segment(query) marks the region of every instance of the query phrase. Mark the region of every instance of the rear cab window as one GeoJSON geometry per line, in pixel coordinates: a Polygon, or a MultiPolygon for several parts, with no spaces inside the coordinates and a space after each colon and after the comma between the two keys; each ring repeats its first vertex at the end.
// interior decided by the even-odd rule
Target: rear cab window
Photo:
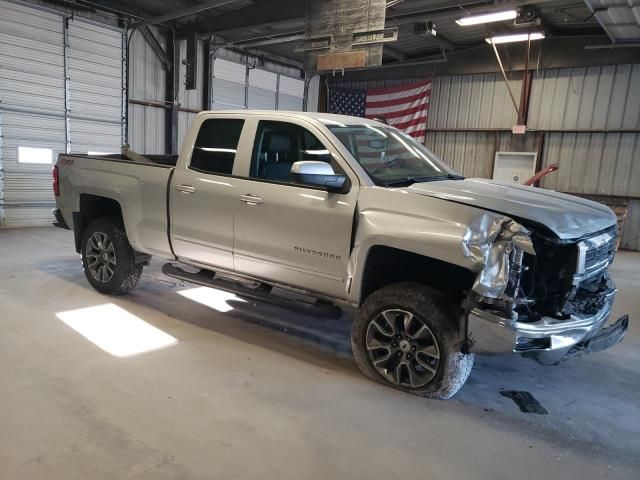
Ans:
{"type": "Polygon", "coordinates": [[[219,119],[206,119],[200,127],[190,161],[189,168],[203,173],[223,175],[231,175],[232,173],[239,141],[245,121],[241,119],[219,119]]]}

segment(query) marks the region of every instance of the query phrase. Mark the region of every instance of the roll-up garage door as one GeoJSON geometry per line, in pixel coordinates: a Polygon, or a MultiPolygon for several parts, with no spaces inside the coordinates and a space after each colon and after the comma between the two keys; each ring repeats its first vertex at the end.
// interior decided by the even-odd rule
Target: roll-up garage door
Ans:
{"type": "Polygon", "coordinates": [[[123,139],[123,67],[122,30],[67,17],[60,13],[4,0],[0,0],[0,146],[0,227],[49,225],[51,221],[51,210],[55,204],[51,184],[51,167],[59,153],[70,151],[84,153],[89,152],[114,152],[119,150],[123,139]]]}
{"type": "Polygon", "coordinates": [[[248,104],[248,108],[253,109],[275,110],[276,106],[276,97],[278,78],[277,74],[256,68],[249,69],[248,104]]]}
{"type": "Polygon", "coordinates": [[[278,99],[278,110],[302,111],[304,107],[304,82],[303,80],[281,75],[279,80],[278,99]]]}
{"type": "Polygon", "coordinates": [[[65,91],[64,58],[64,25],[63,16],[0,0],[0,128],[1,136],[0,161],[0,227],[46,225],[50,222],[53,199],[51,185],[51,165],[58,153],[65,152],[65,91]]]}
{"type": "Polygon", "coordinates": [[[269,71],[263,68],[251,67],[246,64],[217,57],[213,61],[212,68],[211,91],[211,110],[218,110],[249,109],[302,111],[304,107],[304,80],[269,71]]]}
{"type": "Polygon", "coordinates": [[[68,21],[67,42],[67,59],[69,80],[68,95],[69,139],[71,152],[85,153],[89,151],[102,152],[119,152],[123,141],[123,32],[118,30],[74,19],[68,21]]]}
{"type": "Polygon", "coordinates": [[[212,110],[223,110],[242,109],[246,108],[246,65],[219,58],[214,58],[212,68],[212,79],[211,106],[212,110]]]}

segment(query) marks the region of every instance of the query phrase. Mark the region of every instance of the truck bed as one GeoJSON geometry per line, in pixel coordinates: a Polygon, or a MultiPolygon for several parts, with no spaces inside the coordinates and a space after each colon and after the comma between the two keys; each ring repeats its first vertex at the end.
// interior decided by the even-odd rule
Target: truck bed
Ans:
{"type": "Polygon", "coordinates": [[[141,154],[144,160],[142,161],[133,160],[125,157],[121,154],[96,155],[80,154],[62,154],[62,156],[70,158],[78,158],[98,160],[130,163],[170,168],[168,167],[175,167],[179,155],[157,155],[151,154],[147,155],[141,154]]]}
{"type": "Polygon", "coordinates": [[[136,155],[136,161],[119,154],[103,155],[73,154],[60,154],[56,165],[59,172],[60,195],[57,199],[57,204],[67,225],[72,228],[74,220],[74,212],[87,211],[91,205],[104,205],[103,199],[115,202],[121,212],[129,241],[136,251],[168,258],[172,257],[168,234],[168,219],[167,210],[169,181],[177,160],[176,155],[136,155]]]}

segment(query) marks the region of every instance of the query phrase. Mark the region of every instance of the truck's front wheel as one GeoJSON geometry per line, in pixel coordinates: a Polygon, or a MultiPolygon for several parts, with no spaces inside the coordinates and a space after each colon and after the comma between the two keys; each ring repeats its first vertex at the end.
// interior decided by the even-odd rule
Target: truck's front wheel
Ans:
{"type": "Polygon", "coordinates": [[[449,399],[464,385],[473,367],[474,355],[462,353],[456,326],[458,311],[443,294],[423,285],[412,283],[398,283],[383,287],[367,297],[352,326],[352,347],[356,363],[362,372],[369,378],[407,392],[432,398],[449,399]]]}
{"type": "Polygon", "coordinates": [[[135,261],[135,253],[128,240],[122,223],[119,219],[111,217],[97,219],[91,222],[85,230],[83,235],[81,248],[83,268],[87,279],[92,286],[101,293],[118,295],[126,293],[136,286],[140,278],[143,266],[135,261]]]}

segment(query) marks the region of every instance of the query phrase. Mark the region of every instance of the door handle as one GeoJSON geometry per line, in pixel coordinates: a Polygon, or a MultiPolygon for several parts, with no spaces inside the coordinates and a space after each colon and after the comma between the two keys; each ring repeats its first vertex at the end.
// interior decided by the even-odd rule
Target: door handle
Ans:
{"type": "Polygon", "coordinates": [[[187,194],[194,193],[195,193],[196,190],[195,187],[194,187],[190,185],[185,185],[179,184],[175,186],[176,190],[177,190],[183,193],[189,193],[187,194]]]}
{"type": "Polygon", "coordinates": [[[249,205],[256,205],[264,203],[263,199],[253,194],[246,194],[248,195],[243,195],[239,197],[240,201],[241,201],[249,205]]]}

